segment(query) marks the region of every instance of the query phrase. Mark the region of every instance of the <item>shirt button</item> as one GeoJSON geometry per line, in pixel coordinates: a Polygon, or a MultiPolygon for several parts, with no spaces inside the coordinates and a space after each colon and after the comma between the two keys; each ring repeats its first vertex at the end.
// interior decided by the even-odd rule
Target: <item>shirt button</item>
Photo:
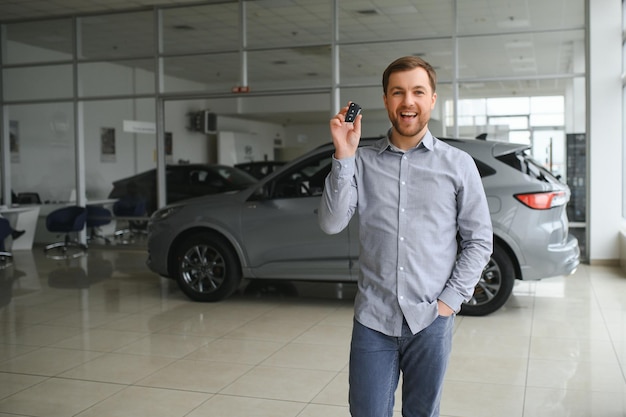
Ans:
{"type": "Polygon", "coordinates": [[[406,184],[405,181],[402,181],[401,184],[404,185],[406,184]]]}
{"type": "Polygon", "coordinates": [[[400,237],[400,241],[404,241],[404,237],[400,237]]]}
{"type": "Polygon", "coordinates": [[[402,296],[398,297],[401,299],[399,300],[404,300],[404,297],[402,296]]]}
{"type": "Polygon", "coordinates": [[[405,212],[405,209],[403,208],[401,208],[401,212],[405,212]]]}
{"type": "Polygon", "coordinates": [[[400,267],[399,270],[402,271],[405,269],[402,267],[400,267]]]}

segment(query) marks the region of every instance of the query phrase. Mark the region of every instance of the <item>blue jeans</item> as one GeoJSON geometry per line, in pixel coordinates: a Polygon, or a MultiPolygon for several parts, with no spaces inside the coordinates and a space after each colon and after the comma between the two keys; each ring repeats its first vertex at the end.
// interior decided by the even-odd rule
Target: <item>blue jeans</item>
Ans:
{"type": "Polygon", "coordinates": [[[430,326],[413,336],[406,322],[403,322],[402,337],[391,337],[370,329],[354,320],[351,346],[349,370],[349,396],[350,412],[352,417],[391,417],[393,413],[394,397],[401,371],[403,376],[402,397],[402,417],[438,417],[444,377],[451,349],[454,316],[448,317],[439,316],[430,326]]]}

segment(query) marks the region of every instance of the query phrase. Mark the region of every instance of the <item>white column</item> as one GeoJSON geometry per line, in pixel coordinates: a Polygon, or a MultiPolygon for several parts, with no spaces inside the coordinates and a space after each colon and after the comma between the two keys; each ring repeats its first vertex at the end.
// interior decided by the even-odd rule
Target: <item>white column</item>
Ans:
{"type": "Polygon", "coordinates": [[[588,152],[589,166],[588,208],[589,224],[589,259],[591,264],[615,263],[619,258],[619,243],[618,238],[622,217],[622,192],[624,185],[622,181],[622,90],[621,83],[622,61],[622,17],[621,2],[613,0],[587,0],[589,7],[589,54],[588,58],[589,96],[588,152]]]}

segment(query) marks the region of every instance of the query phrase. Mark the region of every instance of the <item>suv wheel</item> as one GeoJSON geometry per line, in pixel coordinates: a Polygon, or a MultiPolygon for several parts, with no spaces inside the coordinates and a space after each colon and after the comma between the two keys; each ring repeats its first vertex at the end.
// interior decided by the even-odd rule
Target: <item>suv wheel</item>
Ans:
{"type": "Polygon", "coordinates": [[[460,314],[471,316],[482,316],[487,315],[497,310],[504,305],[512,293],[515,277],[512,263],[508,255],[498,244],[494,244],[494,249],[490,259],[483,271],[472,297],[468,302],[463,304],[461,309],[460,314]]]}
{"type": "Polygon", "coordinates": [[[188,237],[179,246],[176,257],[176,280],[181,290],[191,299],[195,301],[219,301],[228,297],[237,289],[241,280],[241,271],[237,257],[229,243],[224,238],[212,233],[198,233],[188,237]]]}

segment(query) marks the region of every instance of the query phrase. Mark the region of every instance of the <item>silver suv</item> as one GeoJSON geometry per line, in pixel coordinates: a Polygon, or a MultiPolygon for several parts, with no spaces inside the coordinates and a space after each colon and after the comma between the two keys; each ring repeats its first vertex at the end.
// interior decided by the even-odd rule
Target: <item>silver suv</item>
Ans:
{"type": "MultiPolygon", "coordinates": [[[[190,298],[197,301],[220,301],[237,290],[242,279],[272,279],[351,282],[357,281],[359,248],[357,223],[354,219],[344,231],[336,235],[326,235],[318,225],[316,213],[325,178],[330,170],[333,146],[329,144],[317,148],[293,161],[244,190],[216,195],[208,195],[165,207],[154,213],[150,221],[148,244],[149,257],[147,263],[151,271],[176,280],[181,290],[190,298]]],[[[497,310],[507,301],[513,289],[515,279],[532,280],[574,273],[579,263],[579,250],[576,238],[568,234],[568,222],[565,209],[570,195],[569,187],[527,155],[528,146],[472,139],[441,139],[465,151],[474,158],[482,178],[491,212],[494,236],[494,250],[470,301],[462,305],[461,315],[485,315],[497,310]]],[[[362,147],[380,138],[361,140],[362,147]]]]}

